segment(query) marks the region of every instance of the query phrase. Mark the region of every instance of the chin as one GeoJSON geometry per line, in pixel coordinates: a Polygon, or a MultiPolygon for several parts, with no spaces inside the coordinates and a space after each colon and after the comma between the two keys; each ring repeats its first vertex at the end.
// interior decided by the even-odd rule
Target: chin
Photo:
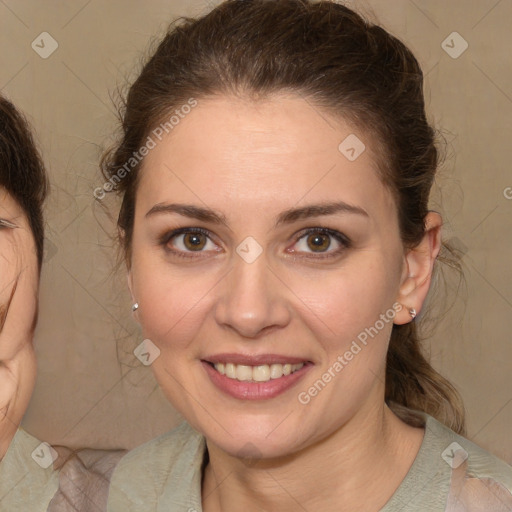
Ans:
{"type": "Polygon", "coordinates": [[[211,419],[202,424],[196,425],[189,421],[193,427],[204,435],[208,441],[216,446],[226,453],[236,458],[253,460],[279,458],[288,456],[301,449],[305,443],[291,433],[304,432],[303,426],[299,431],[299,426],[291,423],[284,425],[281,417],[277,422],[275,418],[270,422],[266,419],[259,422],[255,417],[244,416],[246,417],[226,421],[221,419],[222,424],[230,425],[227,432],[221,426],[212,424],[211,419]]]}

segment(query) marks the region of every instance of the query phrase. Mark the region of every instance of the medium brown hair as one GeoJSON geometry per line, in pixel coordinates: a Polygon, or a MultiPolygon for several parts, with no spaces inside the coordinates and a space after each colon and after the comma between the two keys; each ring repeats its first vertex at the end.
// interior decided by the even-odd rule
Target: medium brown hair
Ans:
{"type": "MultiPolygon", "coordinates": [[[[260,98],[279,92],[295,93],[328,112],[340,116],[373,136],[379,158],[380,177],[393,193],[398,210],[400,234],[405,248],[413,248],[423,239],[430,192],[439,162],[435,132],[426,119],[423,91],[423,74],[415,57],[403,43],[380,27],[369,22],[345,6],[329,1],[314,2],[307,0],[228,0],[203,17],[196,19],[182,18],[171,26],[129,90],[121,111],[121,141],[103,156],[102,167],[105,177],[110,181],[142,145],[151,131],[191,97],[199,99],[220,94],[260,98]]],[[[405,407],[429,413],[460,433],[464,433],[464,412],[460,398],[451,384],[432,368],[422,353],[416,321],[393,326],[387,360],[385,401],[399,413],[405,407]]],[[[129,265],[139,164],[117,184],[116,189],[123,197],[118,222],[125,256],[129,265]]],[[[451,256],[445,243],[442,258],[451,256]]]]}
{"type": "Polygon", "coordinates": [[[17,202],[26,214],[35,242],[39,267],[41,268],[43,256],[44,240],[43,206],[48,190],[47,176],[42,159],[38,151],[28,123],[24,116],[18,111],[10,101],[0,96],[0,184],[17,202]]]}

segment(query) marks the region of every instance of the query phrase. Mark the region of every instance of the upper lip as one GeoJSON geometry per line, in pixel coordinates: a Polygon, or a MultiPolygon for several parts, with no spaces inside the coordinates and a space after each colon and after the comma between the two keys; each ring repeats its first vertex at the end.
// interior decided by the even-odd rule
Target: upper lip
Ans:
{"type": "Polygon", "coordinates": [[[310,362],[307,359],[298,357],[275,354],[260,354],[252,355],[232,353],[226,353],[222,354],[216,354],[202,358],[204,361],[215,364],[220,363],[230,363],[251,366],[255,366],[277,364],[297,364],[310,362]]]}

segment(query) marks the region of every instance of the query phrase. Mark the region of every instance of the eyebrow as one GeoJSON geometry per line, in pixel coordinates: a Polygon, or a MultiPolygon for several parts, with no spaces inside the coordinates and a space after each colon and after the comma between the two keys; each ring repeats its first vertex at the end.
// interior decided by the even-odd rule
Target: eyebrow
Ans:
{"type": "MultiPolygon", "coordinates": [[[[312,217],[331,215],[338,213],[354,214],[369,218],[369,214],[361,207],[349,204],[340,200],[339,202],[332,202],[308,205],[303,207],[287,209],[278,215],[274,227],[284,224],[290,224],[296,221],[312,217]]],[[[159,214],[165,214],[176,213],[183,216],[215,224],[223,225],[229,228],[227,220],[225,215],[210,208],[187,204],[167,203],[159,203],[151,208],[145,215],[146,218],[159,214]]]]}

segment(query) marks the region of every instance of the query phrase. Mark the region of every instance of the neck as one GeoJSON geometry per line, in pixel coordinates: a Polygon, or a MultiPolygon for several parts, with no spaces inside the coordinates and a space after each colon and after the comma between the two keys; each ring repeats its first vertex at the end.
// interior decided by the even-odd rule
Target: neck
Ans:
{"type": "Polygon", "coordinates": [[[393,414],[383,402],[379,405],[362,409],[348,422],[329,436],[301,451],[285,458],[262,460],[253,464],[247,464],[208,443],[210,461],[205,470],[203,482],[203,508],[205,512],[221,511],[226,512],[242,510],[246,512],[279,510],[285,512],[299,509],[312,510],[318,509],[343,511],[356,510],[377,511],[381,509],[397,489],[412,464],[423,440],[423,430],[406,425],[393,414]]]}

